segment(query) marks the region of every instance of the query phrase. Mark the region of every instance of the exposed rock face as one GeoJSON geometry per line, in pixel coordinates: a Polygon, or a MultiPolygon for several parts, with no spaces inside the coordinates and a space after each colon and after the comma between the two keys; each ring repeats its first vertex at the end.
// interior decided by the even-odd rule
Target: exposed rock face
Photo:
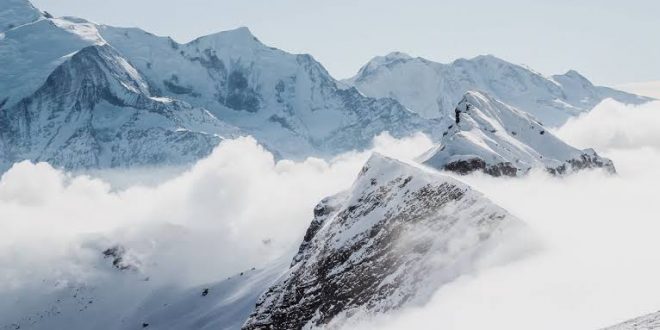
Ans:
{"type": "Polygon", "coordinates": [[[455,172],[462,175],[466,175],[476,171],[481,171],[485,173],[496,177],[505,176],[516,176],[518,172],[518,169],[508,162],[499,163],[492,165],[487,164],[484,160],[477,158],[471,158],[473,159],[459,160],[448,163],[443,168],[448,171],[455,172]]]}
{"type": "Polygon", "coordinates": [[[547,125],[554,126],[560,125],[570,118],[590,110],[604,99],[612,98],[620,102],[637,104],[649,101],[651,99],[599,86],[595,86],[587,79],[575,71],[570,71],[565,74],[547,77],[525,67],[513,64],[490,55],[480,56],[470,59],[460,59],[448,64],[437,63],[423,58],[409,56],[402,53],[393,53],[386,56],[376,57],[360,69],[356,76],[345,82],[356,87],[367,96],[394,98],[410,109],[427,118],[436,118],[451,117],[455,104],[459,102],[465,93],[472,90],[483,91],[504,102],[531,114],[547,125]]]}
{"type": "Polygon", "coordinates": [[[567,144],[555,136],[530,115],[497,100],[482,92],[468,92],[454,110],[455,119],[443,135],[438,146],[425,154],[420,160],[429,166],[462,174],[468,174],[478,170],[494,176],[516,176],[525,174],[533,168],[542,168],[555,175],[562,175],[589,168],[602,168],[611,173],[616,172],[613,163],[608,159],[601,157],[592,149],[580,150],[567,144]]]}
{"type": "Polygon", "coordinates": [[[337,317],[350,317],[355,313],[381,313],[410,304],[423,302],[438,287],[470,269],[477,258],[506,232],[520,227],[519,221],[464,184],[450,178],[422,170],[375,154],[367,163],[350,191],[323,200],[315,209],[315,216],[293,261],[290,270],[259,299],[256,309],[244,325],[243,329],[300,329],[306,326],[317,326],[326,324],[337,317]]]}
{"type": "Polygon", "coordinates": [[[123,246],[119,245],[114,246],[106,249],[102,252],[104,258],[111,260],[112,266],[121,271],[131,270],[135,271],[139,269],[139,261],[128,254],[126,250],[123,246]]]}
{"type": "Polygon", "coordinates": [[[660,312],[656,312],[626,321],[617,325],[603,329],[604,330],[653,330],[660,329],[660,312]]]}

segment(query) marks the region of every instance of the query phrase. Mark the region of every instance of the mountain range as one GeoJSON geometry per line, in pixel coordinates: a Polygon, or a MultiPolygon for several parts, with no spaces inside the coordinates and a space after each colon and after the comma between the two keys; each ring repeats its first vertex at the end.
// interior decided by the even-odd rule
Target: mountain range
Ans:
{"type": "MultiPolygon", "coordinates": [[[[209,35],[184,44],[134,28],[121,28],[96,24],[83,19],[70,17],[55,18],[38,10],[26,0],[10,0],[0,4],[0,24],[3,28],[0,40],[0,170],[6,170],[12,163],[23,160],[42,161],[70,170],[96,168],[189,164],[206,156],[220,140],[243,135],[252,135],[278,158],[301,159],[311,156],[330,157],[343,152],[368,148],[374,136],[386,131],[396,138],[423,132],[439,143],[454,119],[454,109],[465,93],[475,89],[501,103],[507,102],[524,113],[555,123],[590,109],[606,96],[635,104],[649,99],[593,85],[575,73],[549,78],[491,56],[456,61],[450,67],[396,53],[376,58],[363,67],[355,78],[342,82],[335,79],[310,55],[292,54],[264,45],[245,28],[209,35]],[[561,110],[547,104],[562,104],[561,110]]],[[[539,149],[536,154],[553,159],[575,159],[575,154],[546,155],[539,149]]]]}
{"type": "MultiPolygon", "coordinates": [[[[15,301],[0,300],[0,329],[281,329],[338,328],[358,319],[425,304],[439,288],[456,279],[504,260],[488,257],[503,248],[510,258],[521,237],[535,236],[525,223],[470,186],[435,169],[465,174],[480,171],[493,176],[520,176],[539,168],[557,176],[595,167],[614,174],[614,164],[591,149],[579,150],[554,135],[549,129],[590,110],[606,97],[634,105],[651,99],[592,84],[575,71],[549,77],[489,55],[445,65],[399,53],[373,58],[352,79],[337,81],[310,55],[289,53],[262,44],[246,27],[206,36],[184,44],[137,29],[107,26],[72,17],[56,18],[35,8],[26,0],[3,0],[0,4],[0,173],[19,161],[47,162],[60,169],[75,170],[190,164],[207,156],[220,141],[250,134],[278,158],[297,160],[312,156],[328,158],[347,151],[368,149],[376,135],[388,131],[394,138],[425,132],[437,145],[410,164],[374,153],[347,190],[322,200],[313,210],[313,218],[296,252],[213,283],[190,286],[161,278],[158,263],[121,242],[86,242],[82,248],[93,256],[91,264],[76,265],[91,272],[82,280],[43,280],[18,295],[15,301]]],[[[649,316],[631,324],[653,324],[658,317],[649,316]]]]}
{"type": "Polygon", "coordinates": [[[649,101],[651,99],[603,87],[594,85],[585,77],[573,70],[561,75],[545,76],[527,67],[510,63],[491,55],[480,56],[470,59],[460,59],[448,64],[442,64],[418,57],[413,57],[401,52],[394,52],[387,55],[374,58],[360,69],[357,75],[344,81],[348,85],[357,87],[365,95],[373,97],[390,97],[396,99],[408,108],[427,118],[442,118],[451,113],[464,94],[469,91],[481,91],[491,95],[501,101],[531,114],[546,125],[553,126],[561,125],[570,118],[589,111],[607,97],[623,103],[637,104],[649,101]]]}

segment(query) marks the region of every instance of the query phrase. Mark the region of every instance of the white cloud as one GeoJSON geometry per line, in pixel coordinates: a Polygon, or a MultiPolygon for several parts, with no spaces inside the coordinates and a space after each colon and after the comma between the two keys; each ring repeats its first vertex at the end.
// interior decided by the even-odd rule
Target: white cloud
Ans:
{"type": "Polygon", "coordinates": [[[599,151],[607,151],[613,149],[635,149],[643,147],[650,147],[660,150],[660,101],[648,103],[637,106],[627,106],[611,100],[605,100],[594,110],[570,121],[557,131],[558,135],[568,142],[580,147],[592,147],[599,151]]]}
{"type": "MultiPolygon", "coordinates": [[[[312,218],[312,210],[318,201],[349,186],[370,152],[345,154],[331,161],[310,158],[302,162],[274,161],[273,156],[249,137],[224,142],[208,157],[184,172],[161,170],[155,177],[167,172],[169,179],[159,184],[125,186],[134,177],[144,177],[140,171],[130,171],[125,178],[123,171],[104,171],[101,177],[119,180],[118,186],[90,176],[66,174],[45,164],[18,163],[0,178],[0,295],[9,290],[26,290],[45,279],[82,281],[96,275],[94,266],[102,261],[101,250],[120,243],[140,258],[145,272],[161,280],[186,285],[218,280],[292,252],[296,248],[312,218]]],[[[431,147],[431,141],[422,134],[398,141],[385,133],[374,140],[374,150],[400,157],[415,157],[431,147]]]]}

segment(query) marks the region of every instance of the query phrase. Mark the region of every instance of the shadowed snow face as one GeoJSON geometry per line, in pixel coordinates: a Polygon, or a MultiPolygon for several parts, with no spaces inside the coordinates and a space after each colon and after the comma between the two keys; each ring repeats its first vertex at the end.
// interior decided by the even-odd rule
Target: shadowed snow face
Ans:
{"type": "Polygon", "coordinates": [[[557,132],[558,136],[579,147],[592,146],[615,163],[619,175],[609,176],[601,172],[586,172],[560,179],[552,178],[543,173],[533,173],[527,177],[513,180],[474,175],[461,178],[498,204],[526,222],[540,237],[544,249],[537,254],[501,267],[485,269],[461,278],[439,290],[430,303],[423,307],[410,309],[394,316],[380,318],[351,326],[364,329],[397,329],[422,327],[429,324],[448,329],[597,329],[640,315],[655,311],[660,307],[658,279],[660,275],[660,241],[656,238],[660,228],[658,220],[658,184],[660,180],[660,102],[631,108],[606,100],[592,112],[568,123],[557,132]]]}

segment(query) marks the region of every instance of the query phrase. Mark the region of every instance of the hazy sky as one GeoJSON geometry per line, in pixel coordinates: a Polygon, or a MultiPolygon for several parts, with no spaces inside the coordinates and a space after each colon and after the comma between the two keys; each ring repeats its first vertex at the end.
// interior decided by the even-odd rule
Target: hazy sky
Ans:
{"type": "Polygon", "coordinates": [[[198,36],[246,25],[264,43],[295,53],[309,53],[322,62],[336,78],[350,77],[370,58],[396,50],[442,62],[448,62],[461,57],[471,57],[481,54],[492,54],[513,62],[527,65],[545,74],[561,73],[575,68],[597,83],[612,85],[639,81],[660,80],[660,0],[584,0],[580,1],[558,0],[549,1],[513,0],[470,0],[452,1],[408,0],[391,1],[387,0],[232,0],[33,0],[34,4],[56,16],[79,16],[101,23],[122,26],[137,26],[160,35],[168,35],[183,43],[198,36]]]}

